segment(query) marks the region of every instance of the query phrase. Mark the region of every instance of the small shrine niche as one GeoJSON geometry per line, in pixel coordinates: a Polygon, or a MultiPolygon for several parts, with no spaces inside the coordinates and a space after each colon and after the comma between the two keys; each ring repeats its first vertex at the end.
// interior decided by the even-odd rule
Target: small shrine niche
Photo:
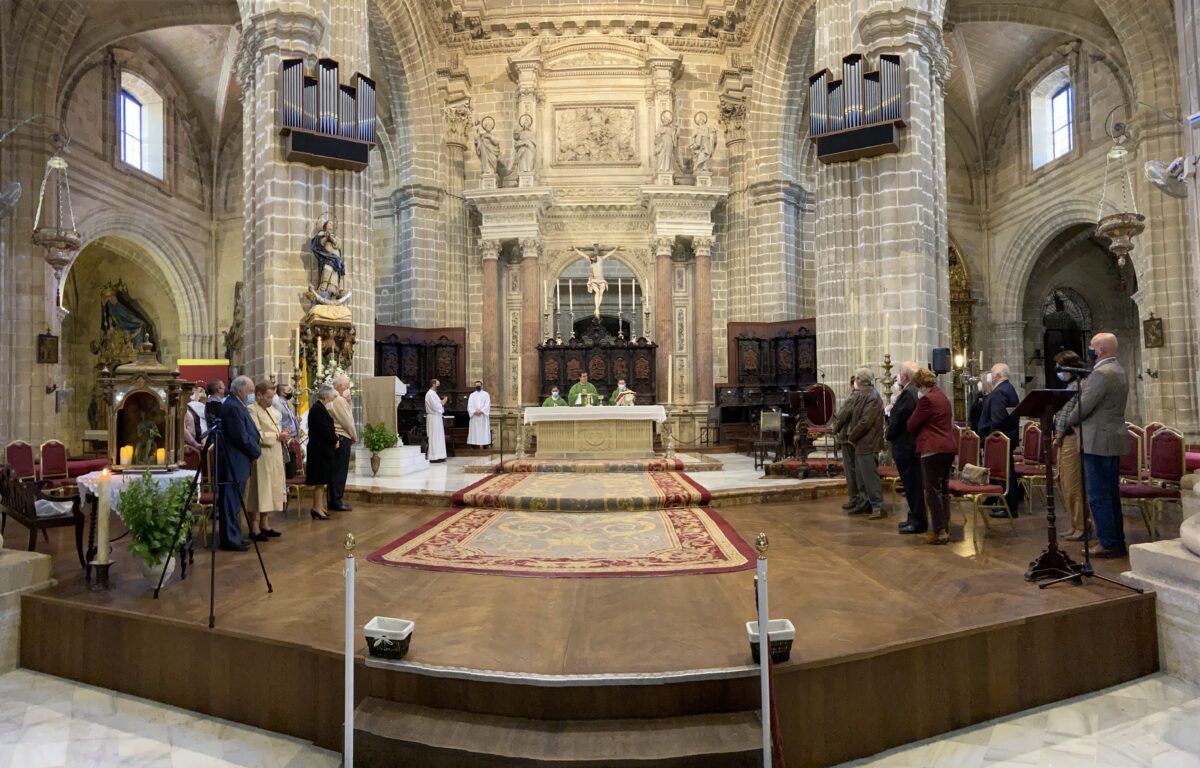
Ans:
{"type": "Polygon", "coordinates": [[[112,372],[102,371],[97,384],[99,393],[108,406],[108,460],[115,471],[143,470],[149,468],[174,469],[183,463],[183,418],[186,399],[192,385],[179,377],[179,371],[157,361],[152,343],[143,343],[134,362],[118,366],[112,372]]]}

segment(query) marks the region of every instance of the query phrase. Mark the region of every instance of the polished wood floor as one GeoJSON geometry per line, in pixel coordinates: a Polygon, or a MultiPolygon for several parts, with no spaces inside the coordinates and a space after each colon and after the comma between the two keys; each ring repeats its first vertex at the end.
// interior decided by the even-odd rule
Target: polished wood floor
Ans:
{"type": "MultiPolygon", "coordinates": [[[[364,556],[441,513],[436,507],[394,507],[364,503],[328,522],[275,518],[283,537],[260,546],[275,592],[268,595],[254,553],[217,553],[217,629],[337,653],[342,646],[344,534],[353,532],[358,542],[357,625],[377,615],[410,618],[417,624],[408,660],[429,664],[511,672],[552,674],[641,673],[740,666],[750,662],[743,623],[754,618],[753,573],[610,579],[553,579],[436,573],[366,563],[364,556]]],[[[1096,604],[1126,595],[1123,590],[1100,583],[1040,590],[1021,578],[1028,561],[1042,550],[1045,540],[1045,518],[1021,517],[1015,536],[1000,527],[988,537],[983,555],[975,555],[958,527],[954,544],[936,548],[895,532],[896,516],[876,523],[844,515],[836,498],[811,502],[722,508],[720,512],[748,542],[761,530],[770,536],[770,615],[792,619],[798,629],[791,663],[809,664],[913,644],[979,627],[1096,604]]],[[[87,606],[205,625],[208,613],[208,552],[198,551],[187,581],[172,581],[156,602],[122,544],[117,545],[111,592],[87,591],[75,560],[70,530],[51,531],[57,585],[44,594],[87,606]]],[[[1096,562],[1099,572],[1113,577],[1128,566],[1122,560],[1096,562]]],[[[1130,520],[1126,523],[1132,541],[1144,540],[1144,532],[1130,520]]]]}

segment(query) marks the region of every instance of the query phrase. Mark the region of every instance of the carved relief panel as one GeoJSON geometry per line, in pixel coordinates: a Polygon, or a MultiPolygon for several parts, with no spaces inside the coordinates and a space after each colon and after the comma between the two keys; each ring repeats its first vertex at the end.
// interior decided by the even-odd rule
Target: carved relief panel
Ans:
{"type": "Polygon", "coordinates": [[[637,109],[635,104],[594,105],[590,104],[555,105],[553,122],[554,138],[554,165],[617,166],[639,166],[637,109]]]}

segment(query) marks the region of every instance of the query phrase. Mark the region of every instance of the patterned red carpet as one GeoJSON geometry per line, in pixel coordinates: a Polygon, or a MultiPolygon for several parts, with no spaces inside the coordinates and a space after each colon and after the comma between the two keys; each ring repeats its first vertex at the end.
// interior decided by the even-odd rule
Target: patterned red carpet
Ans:
{"type": "Polygon", "coordinates": [[[547,472],[580,473],[631,472],[663,472],[680,471],[684,469],[683,459],[675,458],[669,459],[660,457],[655,459],[618,461],[590,460],[519,459],[506,461],[497,467],[497,471],[512,473],[547,472]]]}
{"type": "Polygon", "coordinates": [[[700,506],[710,499],[709,492],[689,476],[676,472],[565,473],[531,471],[490,475],[455,494],[454,501],[462,509],[453,509],[370,555],[367,560],[379,564],[439,571],[554,577],[599,577],[718,573],[753,568],[754,550],[716,512],[700,506]]]}

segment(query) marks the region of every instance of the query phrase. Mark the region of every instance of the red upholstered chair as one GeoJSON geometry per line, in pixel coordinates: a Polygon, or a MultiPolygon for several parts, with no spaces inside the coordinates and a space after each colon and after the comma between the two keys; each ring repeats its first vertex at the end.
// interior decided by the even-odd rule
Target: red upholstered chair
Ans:
{"type": "Polygon", "coordinates": [[[12,470],[17,479],[27,481],[36,481],[36,469],[33,449],[31,445],[23,441],[11,441],[6,448],[4,461],[12,470]]]}
{"type": "Polygon", "coordinates": [[[1130,425],[1127,429],[1128,440],[1126,452],[1120,458],[1120,475],[1123,482],[1141,483],[1145,479],[1144,466],[1144,450],[1143,433],[1140,429],[1130,425]]]}
{"type": "MultiPolygon", "coordinates": [[[[1008,475],[1009,439],[1005,434],[996,432],[988,436],[983,446],[983,465],[988,471],[988,481],[978,484],[967,483],[960,479],[951,479],[948,489],[952,498],[965,499],[971,501],[974,511],[975,522],[973,535],[976,551],[981,552],[985,530],[990,529],[989,515],[984,512],[991,509],[1004,509],[1010,524],[1015,533],[1014,519],[1006,498],[1012,478],[1008,475]]],[[[960,462],[964,458],[960,446],[960,462]]]]}
{"type": "Polygon", "coordinates": [[[1158,539],[1163,505],[1169,501],[1179,502],[1181,497],[1180,482],[1186,471],[1185,446],[1182,433],[1162,425],[1150,436],[1150,456],[1148,464],[1148,475],[1144,481],[1123,482],[1119,488],[1123,506],[1127,502],[1137,505],[1151,539],[1158,539]]]}
{"type": "Polygon", "coordinates": [[[958,439],[958,456],[956,462],[956,473],[960,473],[967,464],[978,464],[979,460],[980,442],[979,435],[970,429],[965,429],[960,432],[958,439]]]}
{"type": "Polygon", "coordinates": [[[1022,458],[1018,461],[1014,459],[1014,472],[1018,481],[1025,489],[1026,493],[1032,501],[1035,490],[1040,489],[1044,498],[1045,495],[1045,448],[1048,441],[1044,440],[1039,424],[1029,422],[1022,431],[1022,458]]]}
{"type": "MultiPolygon", "coordinates": [[[[1146,463],[1149,452],[1149,445],[1145,428],[1131,423],[1127,423],[1127,429],[1137,437],[1140,445],[1140,462],[1138,466],[1137,472],[1129,472],[1127,477],[1144,479],[1146,472],[1146,463]]],[[[1126,467],[1122,463],[1122,476],[1126,476],[1126,467]]]]}
{"type": "Polygon", "coordinates": [[[310,509],[312,494],[316,487],[307,484],[302,443],[297,438],[288,442],[288,448],[293,458],[294,463],[297,468],[295,476],[290,479],[286,480],[287,492],[285,498],[285,514],[292,505],[291,500],[294,494],[295,500],[295,508],[298,520],[301,513],[301,506],[302,493],[306,491],[310,492],[310,509]]]}
{"type": "Polygon", "coordinates": [[[882,464],[877,467],[877,474],[880,478],[883,486],[890,489],[892,509],[895,509],[896,505],[897,486],[903,487],[897,468],[894,463],[890,464],[882,464]]]}
{"type": "MultiPolygon", "coordinates": [[[[206,547],[211,546],[211,518],[212,510],[215,500],[213,489],[214,475],[214,463],[216,459],[216,451],[215,446],[209,446],[207,460],[201,474],[201,480],[197,498],[198,514],[196,514],[196,534],[202,537],[206,547]]],[[[185,463],[189,461],[188,456],[189,451],[195,454],[196,467],[199,468],[199,455],[193,449],[185,447],[185,463]]]]}
{"type": "MultiPolygon", "coordinates": [[[[1160,422],[1150,422],[1144,427],[1145,443],[1146,448],[1149,449],[1150,443],[1155,433],[1166,426],[1166,425],[1160,422]]],[[[1146,453],[1147,461],[1149,460],[1149,453],[1146,453]]]]}
{"type": "Polygon", "coordinates": [[[68,463],[68,456],[66,447],[62,442],[55,440],[50,440],[43,443],[40,447],[40,480],[44,481],[69,478],[68,463]]]}

